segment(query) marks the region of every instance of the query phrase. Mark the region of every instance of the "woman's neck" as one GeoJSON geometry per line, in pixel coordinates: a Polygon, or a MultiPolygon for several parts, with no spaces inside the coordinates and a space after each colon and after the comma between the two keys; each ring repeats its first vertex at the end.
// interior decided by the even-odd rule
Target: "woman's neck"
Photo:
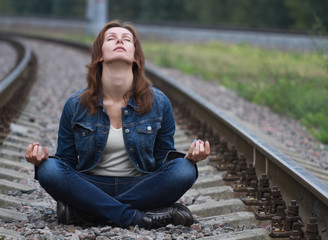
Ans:
{"type": "Polygon", "coordinates": [[[126,93],[132,89],[133,83],[133,74],[131,65],[120,62],[114,62],[110,64],[103,64],[102,81],[103,94],[103,98],[110,99],[114,101],[121,101],[126,93]]]}

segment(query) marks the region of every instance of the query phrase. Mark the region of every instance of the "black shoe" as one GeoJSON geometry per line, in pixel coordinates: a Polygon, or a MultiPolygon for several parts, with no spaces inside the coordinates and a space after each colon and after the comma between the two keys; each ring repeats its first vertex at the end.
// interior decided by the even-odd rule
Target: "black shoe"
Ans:
{"type": "Polygon", "coordinates": [[[147,218],[151,219],[151,228],[155,228],[164,227],[169,224],[178,225],[189,226],[193,224],[194,223],[194,219],[192,214],[190,210],[185,206],[179,203],[175,203],[173,206],[161,209],[150,211],[145,212],[147,218]]]}
{"type": "Polygon", "coordinates": [[[148,230],[152,228],[152,219],[146,216],[142,217],[141,221],[137,224],[139,228],[143,228],[148,230]]]}
{"type": "Polygon", "coordinates": [[[79,210],[63,202],[59,201],[57,203],[57,223],[59,224],[72,225],[70,224],[78,225],[93,224],[97,224],[102,223],[104,224],[109,221],[103,217],[99,217],[79,210]]]}
{"type": "Polygon", "coordinates": [[[82,218],[80,212],[76,209],[65,203],[60,201],[58,201],[57,204],[57,223],[59,224],[63,224],[68,225],[73,224],[78,225],[83,223],[82,220],[82,218]]]}
{"type": "Polygon", "coordinates": [[[60,224],[72,224],[73,220],[72,219],[72,209],[66,204],[60,201],[57,201],[57,223],[60,224]]]}

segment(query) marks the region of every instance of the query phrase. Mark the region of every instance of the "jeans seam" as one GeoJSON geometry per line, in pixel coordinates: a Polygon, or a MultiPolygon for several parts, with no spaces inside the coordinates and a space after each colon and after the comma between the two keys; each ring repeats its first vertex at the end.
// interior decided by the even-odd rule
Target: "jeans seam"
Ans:
{"type": "Polygon", "coordinates": [[[137,211],[138,210],[135,210],[133,216],[132,216],[130,221],[128,222],[127,226],[129,226],[132,222],[136,215],[137,211]]]}
{"type": "MultiPolygon", "coordinates": [[[[119,181],[112,183],[108,183],[101,181],[96,180],[87,178],[88,177],[84,177],[84,175],[81,175],[78,171],[79,176],[80,176],[84,179],[88,181],[101,184],[106,185],[115,185],[128,184],[138,182],[141,180],[133,180],[125,182],[117,182],[119,181]]],[[[115,179],[117,178],[116,176],[115,179]]]]}
{"type": "MultiPolygon", "coordinates": [[[[155,174],[148,178],[144,179],[135,185],[131,188],[124,192],[116,196],[116,200],[117,199],[124,196],[124,195],[128,193],[141,184],[149,180],[150,180],[159,174],[163,173],[164,169],[159,172],[155,174]]],[[[169,164],[168,167],[170,166],[169,164]]]]}
{"type": "Polygon", "coordinates": [[[85,177],[84,176],[79,174],[79,176],[86,180],[90,182],[101,184],[106,185],[114,185],[117,183],[108,183],[95,180],[90,179],[85,177]]]}

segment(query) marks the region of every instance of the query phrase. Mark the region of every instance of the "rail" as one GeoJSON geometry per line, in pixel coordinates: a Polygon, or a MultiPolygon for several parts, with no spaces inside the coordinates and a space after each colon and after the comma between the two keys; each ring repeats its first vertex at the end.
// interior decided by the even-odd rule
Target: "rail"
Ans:
{"type": "Polygon", "coordinates": [[[3,78],[0,82],[0,111],[1,115],[0,120],[0,128],[5,129],[10,122],[12,118],[16,115],[24,101],[31,84],[34,79],[34,75],[36,70],[36,59],[31,50],[25,46],[9,37],[8,36],[0,35],[0,40],[5,41],[11,44],[16,50],[18,54],[16,65],[12,71],[3,78]]]}
{"type": "Polygon", "coordinates": [[[13,40],[14,39],[5,38],[1,36],[0,39],[8,42],[15,47],[19,51],[23,51],[23,54],[18,55],[22,55],[19,60],[19,61],[14,70],[3,79],[0,83],[0,107],[3,107],[21,85],[21,78],[20,78],[22,74],[31,60],[32,56],[31,50],[27,48],[26,48],[18,42],[13,40]]]}
{"type": "Polygon", "coordinates": [[[162,89],[169,98],[186,108],[191,109],[198,117],[202,122],[205,122],[218,132],[220,135],[225,137],[230,144],[236,146],[239,152],[245,153],[246,159],[251,160],[256,168],[257,176],[265,172],[269,176],[271,185],[279,187],[286,202],[296,199],[300,207],[300,212],[306,221],[313,215],[317,216],[319,223],[328,224],[328,187],[316,177],[304,168],[295,162],[275,148],[271,146],[258,137],[253,134],[230,117],[218,109],[211,103],[199,96],[189,92],[180,85],[176,84],[174,80],[157,72],[149,66],[146,66],[146,71],[149,78],[153,81],[154,85],[162,89]]]}

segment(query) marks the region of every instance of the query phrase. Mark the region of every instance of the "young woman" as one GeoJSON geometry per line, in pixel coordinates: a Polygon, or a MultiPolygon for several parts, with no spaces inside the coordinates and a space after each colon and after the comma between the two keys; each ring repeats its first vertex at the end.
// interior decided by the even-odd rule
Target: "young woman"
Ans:
{"type": "Polygon", "coordinates": [[[122,227],[138,225],[145,228],[160,227],[170,223],[174,224],[191,225],[194,221],[190,209],[176,202],[193,184],[197,177],[197,162],[206,158],[210,152],[210,143],[199,140],[192,143],[187,154],[176,152],[174,142],[175,123],[170,102],[162,92],[152,87],[144,72],[145,58],[136,31],[131,25],[117,22],[110,22],[100,32],[93,45],[91,62],[88,66],[87,88],[78,92],[69,98],[64,107],[59,127],[57,153],[53,156],[49,156],[48,150],[37,143],[31,144],[27,147],[25,159],[35,165],[35,175],[41,185],[57,202],[57,218],[59,223],[70,224],[79,222],[81,216],[91,214],[111,221],[122,227]]]}

